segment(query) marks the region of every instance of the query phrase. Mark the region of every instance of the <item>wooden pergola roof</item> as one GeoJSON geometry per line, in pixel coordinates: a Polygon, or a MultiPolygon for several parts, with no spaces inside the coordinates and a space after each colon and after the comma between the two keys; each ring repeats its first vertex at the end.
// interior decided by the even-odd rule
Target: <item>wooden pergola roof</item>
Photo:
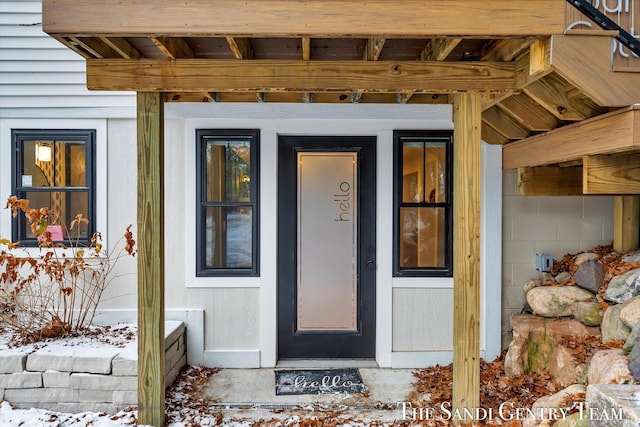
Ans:
{"type": "MultiPolygon", "coordinates": [[[[454,243],[456,320],[454,350],[454,405],[477,405],[478,308],[479,158],[480,138],[492,144],[504,144],[504,168],[522,168],[545,165],[574,171],[589,156],[605,153],[631,152],[637,162],[640,146],[638,109],[630,106],[640,102],[640,66],[634,57],[611,64],[611,32],[578,27],[565,31],[571,23],[585,19],[563,0],[317,0],[304,2],[292,0],[185,0],[43,0],[43,30],[87,59],[87,87],[102,90],[129,90],[138,92],[139,210],[139,232],[150,229],[154,240],[145,243],[154,259],[140,261],[139,288],[146,289],[149,281],[160,280],[163,292],[161,222],[152,223],[149,218],[162,217],[162,196],[155,187],[161,187],[163,102],[340,103],[452,103],[456,140],[456,198],[459,236],[454,243]],[[606,144],[607,120],[625,121],[625,143],[606,144]],[[579,125],[583,135],[600,135],[572,145],[572,152],[557,153],[579,125]]],[[[160,391],[150,386],[148,365],[140,365],[141,413],[159,411],[151,403],[160,391]]],[[[141,290],[140,316],[163,309],[159,302],[141,290]]],[[[149,346],[141,346],[139,352],[161,359],[149,346]]],[[[148,424],[159,423],[158,418],[143,416],[148,424]]],[[[157,315],[152,325],[140,329],[151,332],[158,322],[157,315]]]]}

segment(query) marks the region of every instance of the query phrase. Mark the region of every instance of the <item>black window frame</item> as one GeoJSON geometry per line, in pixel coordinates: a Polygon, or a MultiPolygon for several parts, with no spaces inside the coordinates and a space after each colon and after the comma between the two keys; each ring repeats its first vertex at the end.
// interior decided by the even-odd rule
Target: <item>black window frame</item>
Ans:
{"type": "Polygon", "coordinates": [[[259,207],[260,197],[259,190],[260,170],[259,166],[260,158],[260,129],[196,129],[196,136],[196,261],[196,277],[259,277],[259,263],[260,256],[259,249],[260,223],[259,207]],[[206,253],[206,217],[204,213],[207,208],[214,206],[250,206],[252,210],[252,268],[232,268],[206,267],[205,259],[206,253]],[[231,138],[238,141],[244,139],[250,142],[250,202],[242,202],[225,201],[219,202],[206,202],[206,188],[205,182],[206,176],[206,146],[208,142],[218,140],[227,140],[231,138]]]}
{"type": "Polygon", "coordinates": [[[453,130],[394,130],[393,135],[393,255],[393,277],[452,277],[453,273],[453,167],[454,162],[453,155],[453,130]],[[443,267],[416,267],[410,268],[400,267],[399,257],[400,253],[400,210],[404,207],[425,207],[429,208],[440,207],[445,208],[445,261],[443,267]],[[402,201],[403,142],[422,141],[446,142],[446,166],[446,192],[446,201],[435,203],[428,202],[410,203],[402,201]]]}
{"type": "MultiPolygon", "coordinates": [[[[12,194],[19,198],[26,198],[26,192],[50,193],[57,192],[86,192],[88,197],[87,218],[89,222],[87,226],[87,238],[73,239],[73,245],[88,246],[96,230],[96,129],[11,129],[12,151],[12,178],[11,182],[12,194]],[[46,187],[23,186],[21,176],[23,161],[23,142],[36,140],[68,141],[83,141],[85,145],[85,187],[58,187],[54,186],[46,187]]],[[[24,247],[38,247],[37,237],[27,237],[28,225],[24,216],[20,215],[12,220],[12,241],[20,241],[24,247]]],[[[70,240],[67,238],[57,243],[70,244],[70,240]]],[[[39,208],[42,206],[30,206],[34,208],[39,208]]],[[[71,224],[65,223],[66,228],[71,224]]],[[[70,214],[75,218],[75,213],[70,214]]]]}

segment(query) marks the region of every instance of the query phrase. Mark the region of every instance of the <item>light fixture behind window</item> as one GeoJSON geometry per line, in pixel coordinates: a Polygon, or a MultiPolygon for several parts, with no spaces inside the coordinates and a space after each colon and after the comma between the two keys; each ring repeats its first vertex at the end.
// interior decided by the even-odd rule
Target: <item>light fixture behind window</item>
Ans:
{"type": "Polygon", "coordinates": [[[52,148],[50,144],[45,142],[36,142],[35,147],[35,158],[36,162],[50,162],[52,158],[52,148]]]}

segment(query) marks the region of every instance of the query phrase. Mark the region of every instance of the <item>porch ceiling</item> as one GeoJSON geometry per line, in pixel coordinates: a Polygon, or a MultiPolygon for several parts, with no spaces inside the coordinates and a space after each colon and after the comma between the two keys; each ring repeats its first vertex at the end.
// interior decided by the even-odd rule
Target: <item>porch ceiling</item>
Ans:
{"type": "Polygon", "coordinates": [[[574,44],[569,39],[585,35],[564,34],[568,23],[582,18],[563,0],[507,0],[357,1],[353,0],[301,2],[295,1],[204,1],[175,2],[168,0],[120,2],[116,0],[43,0],[44,31],[87,59],[87,84],[90,89],[111,90],[162,91],[166,102],[352,103],[434,104],[450,102],[449,94],[476,89],[483,92],[482,138],[492,144],[508,144],[588,119],[640,101],[639,73],[612,73],[609,58],[611,32],[590,31],[574,44]],[[602,63],[602,69],[584,73],[585,62],[602,63]]]}

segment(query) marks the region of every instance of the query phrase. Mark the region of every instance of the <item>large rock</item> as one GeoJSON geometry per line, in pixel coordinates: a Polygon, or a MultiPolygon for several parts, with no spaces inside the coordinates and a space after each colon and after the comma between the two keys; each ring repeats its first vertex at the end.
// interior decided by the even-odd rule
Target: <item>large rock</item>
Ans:
{"type": "Polygon", "coordinates": [[[640,342],[640,322],[633,327],[629,336],[625,342],[624,346],[623,348],[628,351],[630,351],[636,344],[640,342]]]}
{"type": "Polygon", "coordinates": [[[640,345],[634,345],[632,350],[628,356],[628,368],[636,382],[640,382],[640,345]]]}
{"type": "Polygon", "coordinates": [[[599,255],[595,253],[589,252],[585,252],[576,256],[574,263],[575,264],[579,266],[589,261],[598,259],[599,255]]]}
{"type": "Polygon", "coordinates": [[[640,386],[634,385],[613,385],[597,384],[588,386],[587,393],[585,415],[592,415],[589,424],[590,427],[636,427],[640,426],[640,405],[635,398],[640,392],[640,386]]]}
{"type": "Polygon", "coordinates": [[[588,384],[628,384],[633,383],[633,377],[628,367],[627,357],[622,350],[616,349],[611,349],[607,350],[602,350],[595,353],[591,360],[588,371],[588,384]]]}
{"type": "Polygon", "coordinates": [[[599,262],[594,260],[590,260],[579,266],[573,276],[575,283],[580,287],[589,291],[597,294],[599,289],[603,286],[604,282],[605,274],[604,266],[599,262]]]}
{"type": "Polygon", "coordinates": [[[620,340],[624,341],[629,337],[631,330],[620,318],[620,312],[624,306],[623,304],[616,304],[608,307],[604,314],[601,325],[602,341],[605,343],[612,341],[616,341],[620,340]]]}
{"type": "Polygon", "coordinates": [[[526,294],[527,301],[535,314],[545,317],[556,317],[569,316],[572,314],[571,305],[576,302],[583,301],[590,301],[594,296],[592,293],[575,286],[544,286],[532,289],[526,294]]]}
{"type": "Polygon", "coordinates": [[[570,352],[560,344],[563,338],[568,336],[578,339],[591,336],[599,336],[600,332],[599,328],[586,326],[574,319],[567,318],[551,319],[530,315],[515,315],[510,318],[513,332],[513,339],[510,344],[505,360],[505,372],[507,376],[511,377],[541,369],[549,373],[554,377],[554,381],[559,384],[566,384],[577,381],[584,368],[576,364],[570,352]]]}
{"type": "Polygon", "coordinates": [[[579,412],[575,412],[575,413],[568,415],[565,417],[560,419],[553,424],[553,427],[589,427],[589,417],[579,412]]]}
{"type": "Polygon", "coordinates": [[[634,269],[622,275],[612,278],[604,295],[604,299],[613,302],[621,303],[634,297],[640,295],[640,269],[634,269]]]}
{"type": "Polygon", "coordinates": [[[571,311],[573,316],[579,321],[584,324],[588,326],[596,326],[600,325],[602,320],[602,316],[600,308],[600,304],[597,302],[586,301],[588,302],[576,302],[571,305],[571,311]]]}
{"type": "Polygon", "coordinates": [[[556,419],[561,417],[560,409],[567,410],[563,404],[569,395],[578,395],[582,394],[586,395],[586,386],[578,384],[574,384],[552,395],[540,397],[531,407],[532,412],[535,416],[535,418],[530,416],[523,420],[522,427],[551,426],[556,419]],[[550,411],[553,407],[557,411],[550,411]]]}
{"type": "Polygon", "coordinates": [[[620,312],[620,318],[628,327],[633,328],[640,320],[640,295],[627,301],[622,308],[620,312]]]}

